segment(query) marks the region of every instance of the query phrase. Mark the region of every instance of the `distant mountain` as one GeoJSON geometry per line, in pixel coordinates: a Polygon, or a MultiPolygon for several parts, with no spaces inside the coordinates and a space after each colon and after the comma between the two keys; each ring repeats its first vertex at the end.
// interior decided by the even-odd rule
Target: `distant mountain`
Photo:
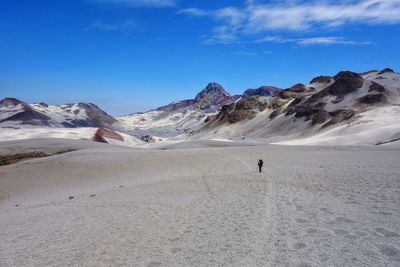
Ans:
{"type": "MultiPolygon", "coordinates": [[[[241,96],[232,96],[220,85],[216,83],[209,83],[204,89],[197,94],[195,98],[181,101],[177,101],[172,103],[147,112],[132,114],[118,118],[125,126],[130,134],[134,134],[147,140],[149,136],[164,137],[170,138],[181,134],[185,135],[190,128],[202,123],[209,115],[214,114],[225,105],[231,104],[241,98],[241,96]]],[[[156,141],[161,138],[155,138],[156,141]]]]}
{"type": "Polygon", "coordinates": [[[27,104],[17,99],[13,98],[6,98],[0,101],[0,124],[3,124],[7,122],[11,125],[12,124],[26,124],[40,126],[50,126],[50,122],[51,118],[45,114],[37,111],[27,104]]]}
{"type": "Polygon", "coordinates": [[[59,105],[50,105],[43,103],[28,104],[20,100],[13,98],[6,98],[0,101],[0,127],[9,126],[21,126],[25,125],[55,127],[65,127],[69,128],[80,127],[102,127],[113,128],[113,124],[118,124],[118,121],[95,105],[90,103],[82,103],[59,105]]]}

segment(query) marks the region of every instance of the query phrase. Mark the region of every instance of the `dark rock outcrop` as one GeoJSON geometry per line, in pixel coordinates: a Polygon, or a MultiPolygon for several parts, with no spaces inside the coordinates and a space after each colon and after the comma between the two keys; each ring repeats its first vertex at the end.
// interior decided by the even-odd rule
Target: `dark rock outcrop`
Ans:
{"type": "Polygon", "coordinates": [[[304,100],[304,102],[302,98],[296,98],[288,107],[286,111],[286,115],[296,114],[295,115],[295,117],[299,118],[301,117],[305,117],[307,121],[308,120],[309,120],[311,116],[322,111],[326,103],[321,103],[323,102],[316,103],[310,100],[309,98],[304,100]]]}
{"type": "Polygon", "coordinates": [[[274,119],[275,118],[281,113],[280,110],[274,110],[274,111],[270,113],[269,118],[270,119],[274,119]]]}
{"type": "Polygon", "coordinates": [[[273,109],[276,110],[274,109],[279,109],[283,107],[283,106],[287,104],[288,101],[284,99],[282,99],[279,97],[273,97],[270,102],[269,108],[273,109]]]}
{"type": "Polygon", "coordinates": [[[304,84],[298,83],[300,84],[296,84],[288,89],[289,91],[297,93],[305,92],[306,90],[306,88],[304,84]]]}
{"type": "Polygon", "coordinates": [[[394,71],[393,69],[389,68],[385,68],[385,69],[379,72],[378,74],[391,73],[395,72],[394,71]]]}
{"type": "Polygon", "coordinates": [[[256,89],[248,89],[243,93],[243,97],[260,96],[271,96],[279,94],[282,90],[283,89],[271,86],[262,86],[256,89]]]}
{"type": "Polygon", "coordinates": [[[372,81],[368,91],[371,92],[373,91],[381,93],[385,92],[385,88],[381,85],[377,83],[372,81]]]}
{"type": "Polygon", "coordinates": [[[295,84],[295,85],[287,89],[283,90],[279,93],[279,97],[283,99],[288,99],[296,97],[298,94],[306,91],[306,88],[304,84],[298,83],[300,84],[295,84]]]}
{"type": "MultiPolygon", "coordinates": [[[[306,121],[312,120],[312,125],[324,123],[329,117],[328,112],[324,108],[327,103],[321,102],[317,102],[317,103],[310,98],[298,97],[292,101],[284,111],[286,117],[293,114],[297,118],[304,118],[305,122],[306,121]]],[[[276,114],[272,115],[276,117],[276,114]]]]}
{"type": "Polygon", "coordinates": [[[318,76],[314,78],[310,81],[310,84],[315,83],[330,83],[332,81],[332,77],[328,76],[318,76]]]}
{"type": "Polygon", "coordinates": [[[260,102],[257,97],[248,97],[240,100],[236,103],[231,104],[223,106],[221,110],[215,118],[212,118],[221,121],[227,121],[230,123],[236,123],[240,121],[247,120],[254,118],[257,112],[264,111],[267,107],[267,103],[260,102]]]}
{"type": "Polygon", "coordinates": [[[363,104],[366,104],[371,105],[383,102],[387,99],[386,98],[382,93],[377,93],[379,94],[369,94],[364,96],[357,99],[357,101],[363,104]]]}
{"type": "Polygon", "coordinates": [[[302,97],[298,97],[296,98],[292,101],[290,103],[286,109],[285,112],[286,110],[286,115],[290,115],[295,113],[295,111],[296,105],[297,105],[303,101],[305,99],[302,97]]]}
{"type": "Polygon", "coordinates": [[[334,76],[334,78],[335,82],[331,85],[326,88],[327,92],[332,95],[334,95],[338,97],[343,97],[349,93],[355,92],[358,89],[362,87],[364,80],[363,78],[356,73],[347,71],[343,71],[345,72],[341,72],[334,76]]]}
{"type": "Polygon", "coordinates": [[[342,122],[348,120],[352,118],[356,113],[354,110],[350,109],[341,109],[331,112],[329,112],[329,114],[332,118],[326,123],[322,125],[322,128],[325,128],[342,122]]]}
{"type": "Polygon", "coordinates": [[[312,122],[312,125],[319,124],[321,124],[325,122],[328,118],[328,112],[325,110],[319,110],[311,115],[310,118],[312,122]]]}
{"type": "Polygon", "coordinates": [[[279,95],[282,99],[287,99],[294,98],[296,95],[296,93],[289,90],[284,90],[280,92],[279,95]]]}
{"type": "Polygon", "coordinates": [[[334,76],[334,82],[330,85],[324,89],[312,95],[311,99],[314,101],[318,101],[324,97],[328,95],[333,95],[337,97],[337,103],[341,101],[347,94],[354,92],[358,89],[362,87],[364,79],[356,73],[347,71],[343,71],[345,72],[341,72],[334,76]]]}

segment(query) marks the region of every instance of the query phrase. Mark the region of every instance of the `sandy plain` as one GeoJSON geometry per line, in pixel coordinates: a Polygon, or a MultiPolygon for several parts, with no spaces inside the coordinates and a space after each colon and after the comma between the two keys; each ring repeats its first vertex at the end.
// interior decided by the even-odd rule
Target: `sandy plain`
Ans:
{"type": "Polygon", "coordinates": [[[243,144],[210,142],[180,143],[145,149],[135,149],[75,140],[43,139],[0,142],[0,155],[31,151],[43,151],[49,154],[75,150],[47,157],[26,160],[0,167],[0,266],[400,266],[400,146],[290,146],[243,144]],[[265,161],[264,172],[258,174],[256,163],[260,157],[265,161]]]}

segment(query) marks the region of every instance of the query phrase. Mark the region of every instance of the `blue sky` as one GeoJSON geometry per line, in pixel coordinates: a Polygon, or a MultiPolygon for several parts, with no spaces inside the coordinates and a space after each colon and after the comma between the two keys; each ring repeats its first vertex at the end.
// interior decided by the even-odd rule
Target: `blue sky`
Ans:
{"type": "Polygon", "coordinates": [[[390,67],[400,71],[400,0],[286,1],[215,0],[0,0],[0,98],[11,96],[29,102],[44,102],[55,104],[82,101],[95,103],[113,115],[120,115],[138,111],[144,111],[180,99],[192,98],[210,82],[220,82],[231,94],[239,94],[248,88],[270,85],[286,88],[298,82],[306,83],[318,75],[333,75],[341,70],[365,71],[390,67]]]}

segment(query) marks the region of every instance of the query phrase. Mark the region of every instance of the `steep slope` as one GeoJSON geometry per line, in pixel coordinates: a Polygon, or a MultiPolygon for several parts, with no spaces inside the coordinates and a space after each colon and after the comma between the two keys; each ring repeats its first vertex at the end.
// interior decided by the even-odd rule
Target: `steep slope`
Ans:
{"type": "MultiPolygon", "coordinates": [[[[220,138],[241,139],[245,138],[275,141],[292,140],[291,143],[295,143],[294,139],[302,139],[307,138],[309,144],[313,143],[313,138],[328,132],[332,133],[330,143],[335,143],[334,138],[341,134],[346,135],[341,142],[345,139],[347,144],[358,142],[372,144],[394,139],[400,132],[400,75],[389,69],[382,71],[373,71],[361,74],[347,71],[339,73],[333,77],[321,76],[314,78],[309,85],[298,84],[271,97],[248,97],[230,105],[223,107],[219,113],[208,118],[206,123],[195,129],[196,134],[193,138],[220,138]],[[351,140],[356,137],[350,134],[359,131],[358,140],[351,140]],[[369,129],[374,127],[374,132],[361,134],[369,129]]],[[[322,139],[315,138],[315,143],[322,139]]]]}

